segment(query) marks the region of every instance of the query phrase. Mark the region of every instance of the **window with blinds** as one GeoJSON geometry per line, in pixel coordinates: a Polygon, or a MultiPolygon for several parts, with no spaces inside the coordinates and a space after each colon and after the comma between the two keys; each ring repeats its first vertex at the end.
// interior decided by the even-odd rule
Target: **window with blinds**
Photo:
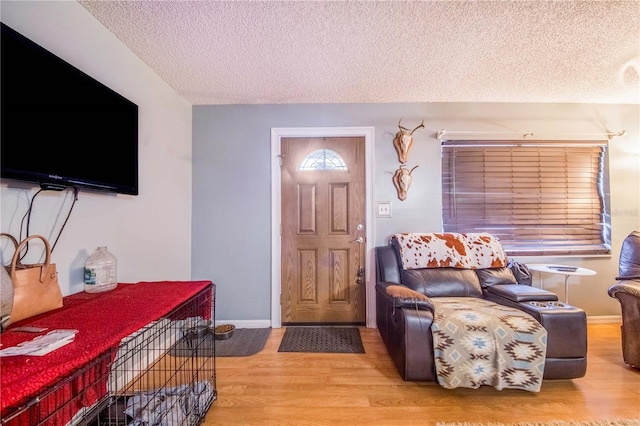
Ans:
{"type": "Polygon", "coordinates": [[[509,255],[579,255],[610,254],[610,219],[607,141],[442,141],[442,191],[444,232],[488,232],[498,236],[509,255]]]}

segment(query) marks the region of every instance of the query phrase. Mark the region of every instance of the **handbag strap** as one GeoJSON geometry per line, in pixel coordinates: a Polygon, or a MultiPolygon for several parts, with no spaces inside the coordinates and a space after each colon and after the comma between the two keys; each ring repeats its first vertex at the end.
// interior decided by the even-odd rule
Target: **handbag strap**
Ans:
{"type": "MultiPolygon", "coordinates": [[[[14,251],[17,251],[18,247],[18,242],[14,236],[10,234],[6,233],[0,233],[0,237],[6,237],[11,240],[14,246],[14,251]]],[[[21,263],[18,259],[17,265],[21,267],[21,263]]]]}
{"type": "Polygon", "coordinates": [[[13,237],[13,235],[6,233],[0,233],[0,237],[3,236],[8,238],[13,242],[15,250],[18,246],[18,243],[15,237],[13,237]]]}
{"type": "Polygon", "coordinates": [[[15,251],[11,261],[9,273],[12,278],[14,277],[16,266],[20,264],[18,259],[21,251],[31,239],[41,239],[44,243],[45,248],[46,252],[44,264],[37,264],[42,265],[41,269],[40,282],[45,282],[47,272],[49,268],[50,262],[51,252],[51,248],[49,243],[47,239],[43,236],[37,234],[28,237],[21,241],[15,251]]]}

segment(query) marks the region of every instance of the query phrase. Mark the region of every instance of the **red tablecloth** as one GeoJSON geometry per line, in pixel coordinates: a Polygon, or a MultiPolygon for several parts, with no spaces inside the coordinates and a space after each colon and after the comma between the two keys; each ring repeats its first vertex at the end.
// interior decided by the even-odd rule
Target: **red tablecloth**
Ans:
{"type": "MultiPolygon", "coordinates": [[[[92,294],[83,292],[64,297],[64,307],[11,325],[0,337],[2,348],[13,346],[55,329],[78,329],[74,342],[43,356],[17,356],[0,358],[0,399],[2,418],[45,390],[102,355],[111,351],[114,355],[122,339],[150,323],[163,317],[192,297],[213,284],[209,281],[163,281],[159,282],[142,282],[134,284],[119,284],[114,291],[92,294]],[[22,325],[46,327],[46,331],[38,334],[11,330],[22,325]]],[[[103,382],[98,388],[84,392],[82,405],[87,406],[93,404],[107,392],[103,382]]],[[[74,397],[73,393],[83,392],[89,386],[93,386],[92,377],[78,377],[82,383],[71,384],[68,390],[69,397],[74,397]]],[[[209,309],[199,314],[209,320],[211,315],[211,304],[207,304],[209,309]]],[[[98,375],[98,370],[88,375],[98,375]]],[[[106,368],[110,367],[112,356],[106,368]]]]}

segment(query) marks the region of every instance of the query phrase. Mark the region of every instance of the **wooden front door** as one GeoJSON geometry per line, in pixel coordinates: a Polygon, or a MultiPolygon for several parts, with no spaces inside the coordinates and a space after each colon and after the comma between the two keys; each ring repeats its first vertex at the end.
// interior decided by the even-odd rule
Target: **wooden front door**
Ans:
{"type": "Polygon", "coordinates": [[[352,323],[363,324],[366,316],[364,263],[365,243],[365,141],[363,137],[332,137],[328,138],[281,138],[281,192],[282,196],[281,215],[282,219],[281,232],[282,243],[281,264],[281,312],[283,324],[302,323],[352,323]]]}

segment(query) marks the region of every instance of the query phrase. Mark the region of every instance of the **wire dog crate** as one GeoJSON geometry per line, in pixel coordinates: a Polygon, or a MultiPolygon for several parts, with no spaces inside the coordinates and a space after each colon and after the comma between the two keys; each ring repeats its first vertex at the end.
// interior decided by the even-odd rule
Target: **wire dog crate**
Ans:
{"type": "Polygon", "coordinates": [[[212,404],[217,398],[214,330],[215,326],[215,285],[210,284],[169,312],[122,339],[119,344],[93,358],[81,368],[68,375],[36,396],[1,420],[2,425],[21,426],[46,425],[59,425],[118,426],[123,425],[148,426],[155,425],[178,426],[200,425],[212,404]]]}

